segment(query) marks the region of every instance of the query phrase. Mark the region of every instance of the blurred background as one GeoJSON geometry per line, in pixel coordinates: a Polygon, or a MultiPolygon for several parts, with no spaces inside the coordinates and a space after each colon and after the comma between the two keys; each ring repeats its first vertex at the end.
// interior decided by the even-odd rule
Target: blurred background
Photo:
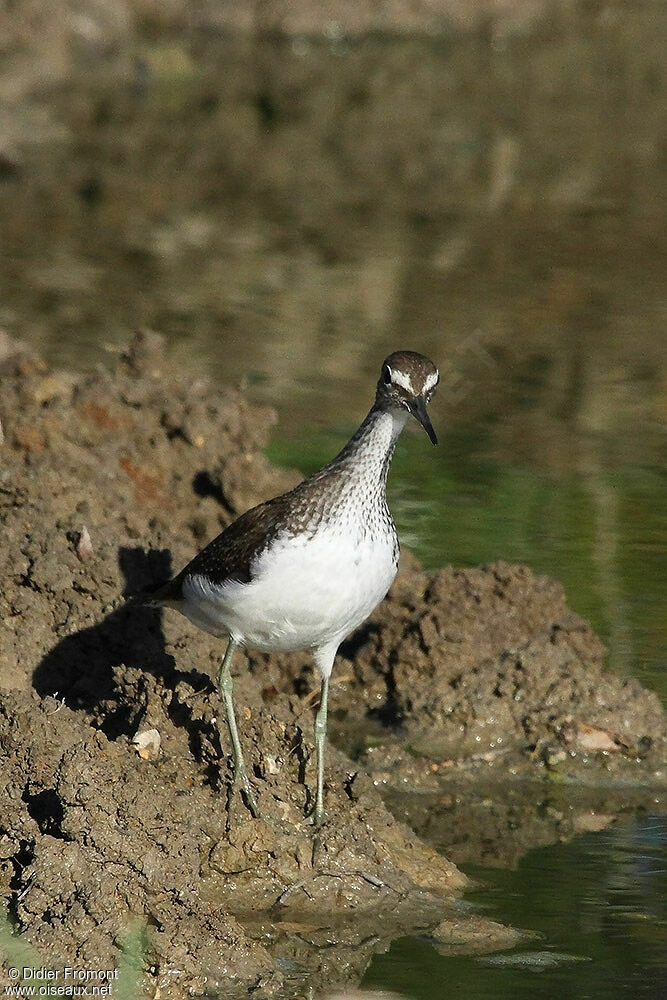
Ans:
{"type": "Polygon", "coordinates": [[[574,609],[590,618],[609,644],[613,668],[636,673],[667,697],[664,663],[665,535],[664,422],[667,415],[666,318],[667,9],[663,3],[436,0],[412,3],[243,3],[138,0],[13,0],[0,13],[0,329],[32,342],[57,366],[94,364],[144,326],[166,333],[180,362],[222,380],[244,383],[254,399],[276,405],[280,418],[270,457],[309,472],[331,456],[367,411],[382,358],[396,348],[418,349],[439,363],[443,380],[432,409],[442,445],[433,451],[424,437],[401,442],[392,477],[392,501],[403,537],[428,567],[516,559],[561,578],[574,609]]]}
{"type": "MultiPolygon", "coordinates": [[[[664,431],[667,414],[666,322],[667,10],[665,3],[582,0],[438,0],[235,2],[220,0],[12,0],[0,8],[0,330],[30,342],[55,366],[83,367],[109,360],[140,326],[163,332],[180,364],[244,386],[254,400],[275,405],[280,419],[268,454],[308,473],[332,456],[366,413],[383,357],[395,348],[419,349],[440,365],[441,384],[431,410],[441,443],[434,450],[418,427],[400,441],[391,475],[391,501],[403,538],[427,566],[520,560],[563,581],[572,607],[591,620],[609,645],[609,665],[639,678],[667,699],[665,660],[666,526],[664,431]]],[[[549,995],[595,996],[656,997],[664,986],[665,957],[656,944],[664,916],[664,821],[650,817],[560,851],[536,850],[511,874],[496,874],[484,902],[494,916],[544,930],[550,946],[586,950],[596,964],[541,984],[549,995]]],[[[532,973],[473,969],[471,959],[446,960],[411,939],[371,966],[367,984],[399,985],[407,995],[433,998],[433,984],[456,971],[470,997],[534,997],[532,973]]]]}

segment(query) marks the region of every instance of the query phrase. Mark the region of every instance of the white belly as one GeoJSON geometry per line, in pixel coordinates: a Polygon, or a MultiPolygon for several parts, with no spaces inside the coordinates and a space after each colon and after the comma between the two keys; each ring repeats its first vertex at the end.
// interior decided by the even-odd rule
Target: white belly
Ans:
{"type": "Polygon", "coordinates": [[[275,544],[260,557],[252,568],[253,578],[250,583],[229,582],[216,586],[202,576],[189,577],[183,587],[184,601],[181,610],[196,625],[216,635],[231,635],[234,640],[253,649],[269,652],[303,650],[335,645],[364,621],[386,594],[396,574],[394,538],[388,533],[378,538],[367,538],[353,544],[349,533],[323,532],[308,539],[288,538],[275,544]]]}

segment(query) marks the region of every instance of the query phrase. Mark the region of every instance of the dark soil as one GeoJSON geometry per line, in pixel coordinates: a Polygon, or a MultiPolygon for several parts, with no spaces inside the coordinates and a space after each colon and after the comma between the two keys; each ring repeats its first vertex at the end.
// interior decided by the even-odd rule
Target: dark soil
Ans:
{"type": "MultiPolygon", "coordinates": [[[[312,725],[315,679],[307,656],[237,658],[236,705],[262,816],[254,821],[231,786],[224,712],[212,680],[223,646],[173,615],[126,603],[124,597],[164,578],[241,511],[296,482],[296,475],[271,468],[261,455],[274,415],[250,406],[240,391],[212,385],[168,365],[159,338],[143,333],[115,366],[84,375],[49,371],[31,352],[7,340],[0,343],[0,521],[2,525],[0,615],[0,745],[3,791],[0,801],[0,880],[11,920],[47,963],[65,955],[84,965],[113,965],[116,947],[135,918],[146,928],[149,973],[160,990],[203,992],[224,981],[225,996],[276,996],[297,973],[327,986],[357,981],[373,951],[406,930],[441,926],[440,938],[461,946],[467,922],[450,908],[466,877],[388,811],[375,785],[391,782],[428,789],[445,774],[491,767],[497,771],[659,785],[666,723],[656,698],[636,684],[602,672],[603,649],[587,625],[567,610],[560,587],[517,566],[424,574],[408,560],[388,599],[344,649],[331,698],[340,744],[350,749],[350,727],[374,725],[381,738],[365,754],[369,773],[333,746],[327,756],[327,827],[317,836],[306,820],[313,782],[312,725]]],[[[470,917],[471,948],[507,938],[470,917]]]]}

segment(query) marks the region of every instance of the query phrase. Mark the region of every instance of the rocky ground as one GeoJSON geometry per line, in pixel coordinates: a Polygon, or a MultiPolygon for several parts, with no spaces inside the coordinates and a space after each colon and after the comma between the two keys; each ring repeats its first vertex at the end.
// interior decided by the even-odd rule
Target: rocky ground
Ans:
{"type": "Polygon", "coordinates": [[[6,339],[0,342],[0,579],[0,745],[3,791],[0,801],[0,883],[10,919],[47,963],[64,954],[85,963],[113,963],[115,950],[134,919],[145,929],[149,974],[161,990],[202,992],[224,981],[226,995],[277,996],[296,975],[318,984],[355,983],[373,951],[406,929],[434,928],[437,940],[480,949],[506,944],[508,931],[457,913],[454,901],[467,879],[383,805],[378,789],[386,784],[442,794],[443,780],[495,775],[660,789],[664,784],[665,718],[656,698],[636,683],[603,672],[603,649],[587,624],[568,611],[560,587],[522,567],[502,566],[424,574],[408,557],[388,599],[341,653],[331,699],[338,748],[329,748],[327,766],[328,826],[317,836],[306,821],[313,780],[312,727],[316,682],[307,656],[238,658],[234,666],[237,708],[262,816],[254,821],[231,788],[224,714],[212,681],[222,646],[171,613],[124,603],[124,598],[167,576],[241,511],[297,481],[297,475],[271,468],[262,454],[274,416],[249,405],[241,390],[209,384],[169,365],[160,338],[143,333],[111,369],[79,374],[51,371],[27,349],[6,339]]]}

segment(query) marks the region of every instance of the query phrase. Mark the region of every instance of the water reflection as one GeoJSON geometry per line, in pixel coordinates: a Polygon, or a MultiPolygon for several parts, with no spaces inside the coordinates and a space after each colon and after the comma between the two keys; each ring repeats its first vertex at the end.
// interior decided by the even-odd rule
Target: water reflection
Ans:
{"type": "Polygon", "coordinates": [[[592,1000],[628,1000],[661,996],[667,972],[665,891],[667,887],[665,847],[667,831],[665,818],[650,815],[625,821],[609,831],[579,837],[567,845],[535,850],[523,859],[514,873],[499,869],[471,868],[470,872],[485,883],[485,888],[473,897],[489,917],[525,927],[542,935],[533,948],[521,948],[518,956],[508,952],[506,964],[468,957],[441,957],[429,942],[408,938],[395,942],[388,954],[376,956],[362,983],[370,988],[389,981],[403,996],[420,1000],[436,1000],[462,994],[473,1000],[532,1000],[536,995],[588,997],[592,1000]],[[540,961],[540,953],[551,954],[553,961],[540,961]]]}
{"type": "Polygon", "coordinates": [[[577,786],[562,787],[542,780],[492,780],[478,775],[466,781],[444,781],[438,793],[417,793],[396,788],[383,790],[383,796],[393,814],[403,819],[429,844],[455,862],[467,872],[475,865],[487,868],[518,868],[525,857],[535,848],[564,843],[584,834],[610,830],[634,814],[666,813],[664,790],[635,787],[608,788],[577,786]]]}
{"type": "Polygon", "coordinates": [[[596,10],[576,7],[545,18],[539,29],[505,37],[501,48],[490,31],[426,37],[356,38],[342,48],[314,40],[295,46],[293,38],[234,37],[183,33],[180,45],[138,38],[138,60],[108,53],[92,68],[85,60],[56,92],[34,86],[12,106],[18,166],[1,185],[3,325],[38,341],[61,362],[97,357],[101,342],[123,343],[137,326],[148,325],[168,333],[184,361],[204,360],[218,376],[255,378],[258,395],[281,401],[285,427],[355,421],[380,357],[398,345],[418,346],[444,368],[439,402],[444,423],[489,425],[500,453],[565,476],[654,456],[656,422],[663,413],[665,345],[658,336],[664,307],[664,219],[662,147],[666,97],[660,83],[666,18],[658,5],[601,18],[596,10]]]}

